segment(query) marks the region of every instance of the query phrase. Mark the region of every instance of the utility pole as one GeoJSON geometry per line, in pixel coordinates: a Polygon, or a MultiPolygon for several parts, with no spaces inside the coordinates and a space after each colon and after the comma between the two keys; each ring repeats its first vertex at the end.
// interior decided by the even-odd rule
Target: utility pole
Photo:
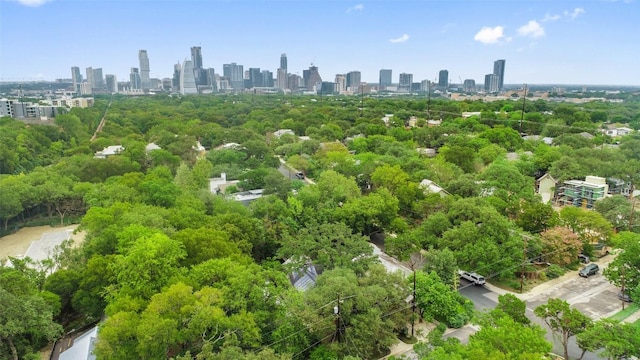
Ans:
{"type": "Polygon", "coordinates": [[[412,339],[414,336],[415,314],[416,312],[416,271],[417,270],[413,269],[413,289],[412,310],[413,313],[412,318],[411,333],[412,339]]]}
{"type": "Polygon", "coordinates": [[[524,246],[523,247],[523,259],[521,267],[520,289],[520,291],[521,295],[523,292],[523,286],[525,275],[524,271],[525,269],[526,255],[527,241],[526,237],[523,237],[524,246]]]}
{"type": "Polygon", "coordinates": [[[625,270],[626,264],[623,264],[622,271],[622,286],[621,291],[622,299],[622,310],[626,309],[625,308],[625,302],[624,298],[625,292],[625,270]]]}
{"type": "Polygon", "coordinates": [[[527,93],[527,84],[524,84],[524,93],[523,100],[521,117],[519,125],[519,133],[522,134],[522,125],[524,116],[526,99],[527,93]]]}
{"type": "Polygon", "coordinates": [[[334,314],[336,317],[335,323],[336,325],[336,330],[334,338],[339,342],[343,341],[342,340],[341,335],[341,318],[340,299],[340,295],[338,292],[337,297],[337,304],[334,308],[334,314]]]}

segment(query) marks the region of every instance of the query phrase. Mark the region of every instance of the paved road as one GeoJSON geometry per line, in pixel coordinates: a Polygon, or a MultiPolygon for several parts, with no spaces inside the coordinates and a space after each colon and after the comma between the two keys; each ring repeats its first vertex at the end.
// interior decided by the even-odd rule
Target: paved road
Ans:
{"type": "MultiPolygon", "coordinates": [[[[576,271],[569,272],[559,279],[550,281],[524,295],[514,294],[526,302],[527,306],[526,315],[533,321],[547,330],[547,340],[554,344],[553,352],[559,354],[563,353],[562,345],[559,340],[554,339],[552,334],[547,325],[533,313],[533,309],[546,302],[550,298],[559,298],[568,302],[572,307],[576,308],[593,319],[597,319],[610,316],[621,309],[621,303],[617,298],[618,289],[610,283],[601,275],[602,271],[612,259],[608,257],[597,260],[601,268],[599,273],[586,279],[578,276],[576,271]]],[[[490,309],[496,306],[498,295],[506,292],[490,286],[484,287],[470,286],[465,280],[461,280],[461,288],[460,293],[474,302],[476,309],[481,310],[490,309]]],[[[569,356],[577,359],[582,353],[576,344],[575,337],[571,337],[569,344],[569,356]]],[[[450,332],[447,336],[453,336],[464,339],[471,335],[468,327],[450,332]]],[[[603,359],[594,353],[586,353],[582,359],[589,360],[603,359]]]]}

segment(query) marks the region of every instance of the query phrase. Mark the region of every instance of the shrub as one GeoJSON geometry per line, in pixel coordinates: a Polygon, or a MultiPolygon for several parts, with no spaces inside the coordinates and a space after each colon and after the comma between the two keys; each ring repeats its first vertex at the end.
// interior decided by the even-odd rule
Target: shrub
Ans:
{"type": "Polygon", "coordinates": [[[557,278],[561,276],[565,273],[565,270],[561,267],[555,264],[551,264],[546,270],[545,273],[547,278],[552,279],[557,278]]]}

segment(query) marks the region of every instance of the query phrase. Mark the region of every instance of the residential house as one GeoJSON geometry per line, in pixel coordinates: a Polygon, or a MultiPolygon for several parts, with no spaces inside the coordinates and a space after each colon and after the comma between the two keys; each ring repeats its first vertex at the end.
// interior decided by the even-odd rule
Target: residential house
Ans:
{"type": "Polygon", "coordinates": [[[209,184],[211,193],[218,194],[223,194],[227,188],[240,182],[237,180],[228,181],[225,173],[221,173],[220,177],[212,178],[209,179],[209,184]]]}
{"type": "Polygon", "coordinates": [[[112,146],[109,146],[105,148],[101,151],[96,152],[93,158],[97,158],[104,159],[110,156],[117,155],[124,151],[126,149],[122,146],[120,145],[116,145],[112,146]]]}
{"type": "Polygon", "coordinates": [[[74,339],[72,339],[73,345],[62,352],[57,359],[61,360],[95,360],[96,356],[93,352],[98,334],[98,326],[94,326],[74,339]]]}
{"type": "Polygon", "coordinates": [[[429,194],[433,193],[438,194],[442,197],[446,197],[446,196],[450,195],[447,191],[432,181],[427,179],[423,179],[420,183],[420,187],[423,189],[426,194],[429,194]]]}
{"type": "Polygon", "coordinates": [[[535,182],[535,192],[541,196],[543,203],[547,204],[552,202],[555,197],[555,193],[557,184],[557,182],[550,174],[546,173],[538,178],[535,182]]]}
{"type": "Polygon", "coordinates": [[[276,137],[279,138],[284,135],[287,134],[294,136],[295,136],[295,132],[293,130],[289,129],[281,129],[276,131],[272,134],[276,137]]]}

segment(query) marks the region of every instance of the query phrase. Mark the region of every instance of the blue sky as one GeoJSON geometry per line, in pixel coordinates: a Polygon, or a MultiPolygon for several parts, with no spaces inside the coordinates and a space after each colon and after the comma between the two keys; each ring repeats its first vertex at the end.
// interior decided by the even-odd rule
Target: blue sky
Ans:
{"type": "Polygon", "coordinates": [[[216,1],[170,0],[0,0],[0,81],[70,78],[70,66],[89,67],[103,67],[103,74],[116,74],[119,80],[127,80],[130,67],[138,67],[138,49],[148,50],[152,77],[170,77],[175,63],[190,56],[190,46],[201,46],[204,65],[222,73],[222,64],[233,62],[243,65],[276,71],[281,53],[287,53],[289,72],[301,74],[312,62],[318,67],[323,80],[333,81],[336,73],[361,70],[363,81],[377,82],[380,68],[392,68],[394,83],[401,72],[414,73],[414,81],[435,80],[440,69],[448,69],[451,83],[470,78],[482,84],[485,74],[493,72],[493,60],[506,59],[505,84],[575,84],[640,85],[640,0],[536,1],[512,0],[381,0],[365,1],[325,0],[216,1]]]}

